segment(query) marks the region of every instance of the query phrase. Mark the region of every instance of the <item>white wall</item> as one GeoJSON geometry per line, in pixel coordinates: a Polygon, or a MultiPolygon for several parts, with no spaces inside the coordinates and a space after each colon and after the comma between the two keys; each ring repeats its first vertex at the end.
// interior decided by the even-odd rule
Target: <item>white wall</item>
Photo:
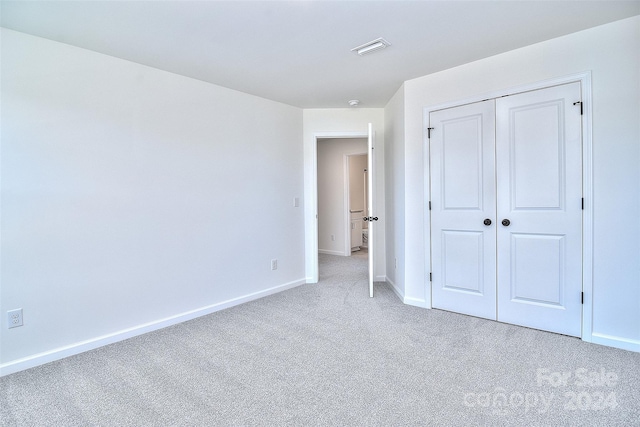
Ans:
{"type": "Polygon", "coordinates": [[[346,232],[349,225],[345,195],[345,156],[353,154],[367,154],[367,139],[333,139],[321,140],[318,145],[318,252],[336,255],[349,255],[351,251],[350,245],[348,245],[346,232]],[[335,239],[331,239],[332,234],[335,239]]]}
{"type": "Polygon", "coordinates": [[[1,288],[0,314],[15,308],[24,309],[24,326],[7,330],[6,315],[0,317],[0,367],[5,374],[205,313],[305,282],[304,260],[303,207],[293,207],[293,197],[303,198],[302,110],[93,52],[2,29],[1,288]],[[270,259],[278,259],[278,270],[270,271],[270,259]]]}
{"type": "Polygon", "coordinates": [[[374,183],[375,201],[374,211],[380,219],[376,224],[378,232],[373,243],[378,251],[374,255],[374,270],[375,280],[385,280],[385,238],[384,234],[385,218],[377,213],[384,211],[384,110],[380,108],[346,108],[344,109],[309,109],[303,110],[304,177],[305,197],[305,265],[307,281],[312,284],[317,281],[318,274],[316,253],[318,245],[317,226],[317,202],[316,163],[317,159],[316,146],[316,136],[321,135],[335,134],[335,136],[353,133],[363,135],[367,134],[368,123],[372,123],[376,138],[376,146],[378,151],[374,154],[375,170],[374,183]]]}
{"type": "Polygon", "coordinates": [[[640,351],[640,167],[640,32],[640,17],[635,17],[555,39],[405,82],[405,115],[406,126],[403,173],[405,180],[406,241],[404,290],[407,298],[424,299],[429,284],[424,271],[428,271],[428,230],[424,230],[425,202],[424,172],[427,165],[424,160],[423,108],[464,99],[516,86],[592,70],[593,107],[593,207],[594,211],[593,244],[593,288],[592,337],[594,342],[640,351]]]}
{"type": "Polygon", "coordinates": [[[387,280],[394,288],[397,294],[404,300],[405,272],[405,201],[404,156],[405,144],[404,85],[402,85],[385,107],[385,191],[386,206],[385,214],[387,219],[386,234],[386,264],[387,280]]]}

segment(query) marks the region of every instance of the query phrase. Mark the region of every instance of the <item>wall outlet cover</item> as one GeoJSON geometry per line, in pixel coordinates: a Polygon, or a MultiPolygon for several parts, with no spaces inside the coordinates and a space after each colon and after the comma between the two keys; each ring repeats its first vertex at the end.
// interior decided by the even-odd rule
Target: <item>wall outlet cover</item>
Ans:
{"type": "Polygon", "coordinates": [[[21,326],[23,326],[23,313],[21,308],[17,309],[11,310],[7,312],[8,319],[8,328],[13,328],[21,326]]]}

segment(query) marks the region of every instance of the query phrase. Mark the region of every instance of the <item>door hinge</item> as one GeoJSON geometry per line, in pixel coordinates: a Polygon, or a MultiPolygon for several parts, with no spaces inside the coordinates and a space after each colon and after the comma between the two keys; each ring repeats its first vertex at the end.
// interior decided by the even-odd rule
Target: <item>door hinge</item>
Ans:
{"type": "Polygon", "coordinates": [[[432,274],[430,271],[429,276],[429,281],[432,282],[432,274]]]}
{"type": "Polygon", "coordinates": [[[582,198],[581,205],[582,210],[584,210],[584,198],[582,198]]]}
{"type": "Polygon", "coordinates": [[[584,304],[584,292],[581,292],[581,304],[584,304]]]}
{"type": "Polygon", "coordinates": [[[573,103],[574,106],[578,104],[580,105],[580,114],[583,115],[583,105],[582,101],[578,101],[573,103]]]}
{"type": "Polygon", "coordinates": [[[431,210],[432,209],[431,205],[431,201],[429,201],[428,204],[428,209],[431,210]]]}
{"type": "Polygon", "coordinates": [[[435,129],[433,127],[429,127],[427,129],[428,133],[428,137],[430,140],[431,136],[431,130],[435,129]]]}

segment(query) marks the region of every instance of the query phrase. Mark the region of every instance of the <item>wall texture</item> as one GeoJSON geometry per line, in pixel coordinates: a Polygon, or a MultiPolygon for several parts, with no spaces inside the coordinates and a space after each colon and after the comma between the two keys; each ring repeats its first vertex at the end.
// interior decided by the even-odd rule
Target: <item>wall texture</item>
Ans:
{"type": "Polygon", "coordinates": [[[16,308],[24,309],[24,327],[6,329],[6,316],[2,316],[0,366],[5,374],[209,312],[305,282],[303,206],[294,207],[293,198],[303,199],[302,110],[93,52],[2,29],[1,254],[1,312],[16,308]],[[270,259],[278,259],[278,270],[270,271],[270,259]]]}
{"type": "MultiPolygon", "coordinates": [[[[405,179],[404,175],[405,125],[404,105],[405,101],[404,84],[392,98],[385,107],[385,198],[386,202],[385,209],[385,215],[387,219],[386,236],[386,264],[387,280],[393,287],[400,298],[404,300],[405,272],[405,217],[405,179]]],[[[422,298],[415,305],[420,305],[422,298]]]]}

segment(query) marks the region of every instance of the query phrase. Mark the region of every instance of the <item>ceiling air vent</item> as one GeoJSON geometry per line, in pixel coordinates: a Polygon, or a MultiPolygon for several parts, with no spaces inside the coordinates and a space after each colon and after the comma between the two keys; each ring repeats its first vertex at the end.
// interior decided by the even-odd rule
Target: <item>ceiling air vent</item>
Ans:
{"type": "Polygon", "coordinates": [[[391,45],[389,42],[382,38],[379,38],[374,40],[357,47],[350,50],[356,53],[361,56],[383,49],[391,45]]]}

